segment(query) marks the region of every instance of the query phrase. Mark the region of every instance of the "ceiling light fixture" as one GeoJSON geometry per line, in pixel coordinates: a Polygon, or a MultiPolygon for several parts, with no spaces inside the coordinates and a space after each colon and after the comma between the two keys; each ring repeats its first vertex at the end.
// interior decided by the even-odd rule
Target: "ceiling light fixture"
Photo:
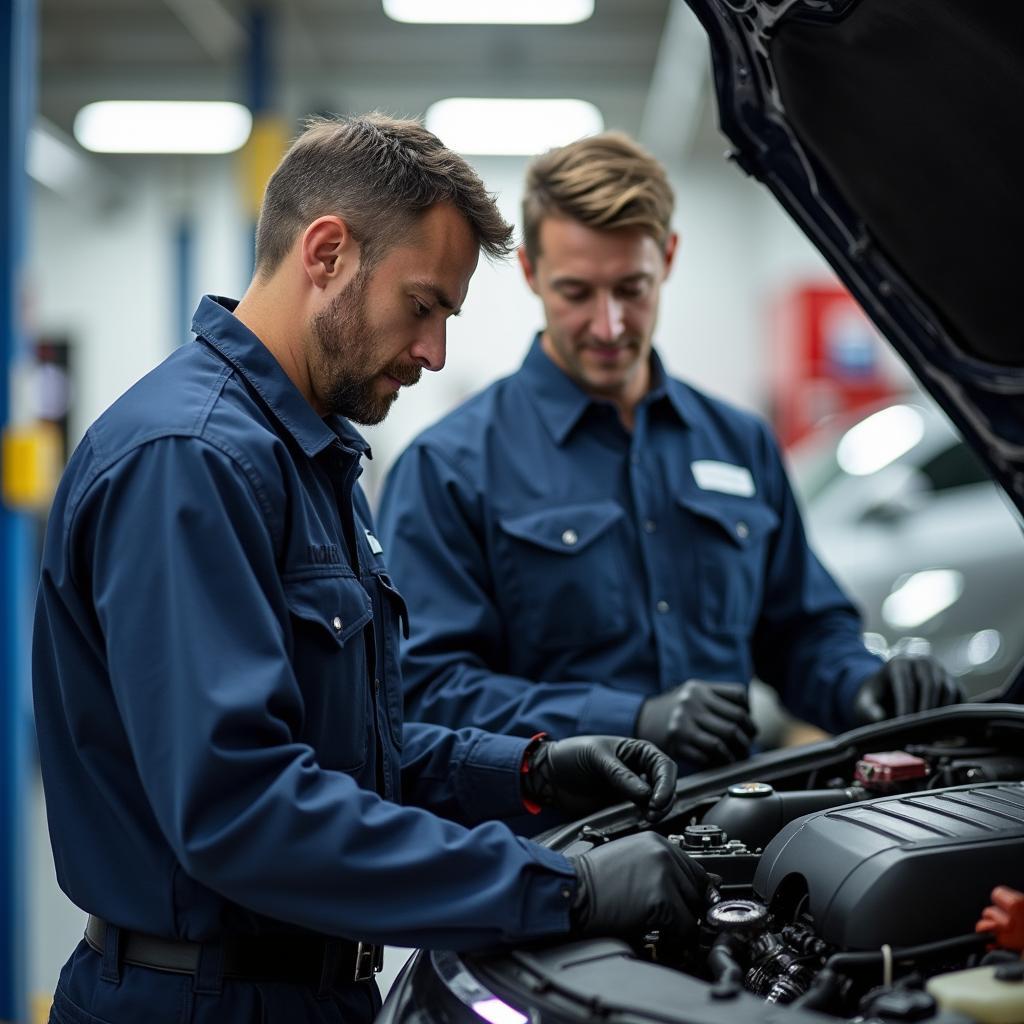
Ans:
{"type": "Polygon", "coordinates": [[[383,0],[383,11],[395,21],[411,23],[454,24],[572,24],[585,21],[593,15],[595,0],[430,0],[383,0]]]}
{"type": "Polygon", "coordinates": [[[603,127],[603,116],[593,104],[579,99],[522,99],[448,98],[433,104],[426,113],[426,126],[450,148],[464,154],[481,155],[533,155],[601,131],[603,127]]]}
{"type": "Polygon", "coordinates": [[[236,103],[213,101],[102,101],[83,106],[74,119],[74,136],[87,150],[106,153],[191,154],[224,154],[237,150],[247,141],[251,130],[252,118],[248,108],[236,103]]]}

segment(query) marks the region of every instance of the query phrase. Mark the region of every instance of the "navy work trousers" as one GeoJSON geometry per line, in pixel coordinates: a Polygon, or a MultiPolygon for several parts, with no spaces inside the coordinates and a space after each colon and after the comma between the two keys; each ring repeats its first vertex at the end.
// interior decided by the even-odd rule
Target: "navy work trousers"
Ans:
{"type": "Polygon", "coordinates": [[[83,940],[62,970],[49,1020],[51,1024],[238,1024],[370,1024],[381,1007],[381,996],[374,981],[342,985],[321,993],[309,987],[288,984],[252,982],[218,978],[215,971],[208,977],[178,974],[116,963],[116,959],[98,954],[83,940]]]}

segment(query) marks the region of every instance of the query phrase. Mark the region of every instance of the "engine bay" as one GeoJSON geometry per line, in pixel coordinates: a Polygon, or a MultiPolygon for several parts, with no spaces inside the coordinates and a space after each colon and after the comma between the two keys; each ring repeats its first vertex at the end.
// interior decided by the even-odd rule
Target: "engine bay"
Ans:
{"type": "MultiPolygon", "coordinates": [[[[750,994],[765,1003],[846,1019],[1024,1021],[1024,763],[1022,722],[1011,722],[982,717],[882,734],[863,743],[838,747],[833,757],[802,758],[799,770],[786,772],[783,757],[765,763],[766,770],[718,788],[699,786],[658,829],[712,873],[713,889],[697,942],[680,943],[669,935],[650,933],[632,955],[705,983],[710,1001],[720,1007],[750,994]]],[[[551,844],[570,856],[644,828],[634,820],[582,824],[568,843],[551,844]]]]}

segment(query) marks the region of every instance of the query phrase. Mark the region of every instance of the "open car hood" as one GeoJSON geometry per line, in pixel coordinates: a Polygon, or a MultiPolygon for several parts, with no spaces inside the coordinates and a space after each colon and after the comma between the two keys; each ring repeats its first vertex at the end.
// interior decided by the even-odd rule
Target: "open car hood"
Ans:
{"type": "Polygon", "coordinates": [[[1006,0],[734,0],[686,0],[709,33],[721,129],[735,147],[731,158],[773,192],[992,472],[1021,515],[1024,510],[1024,332],[1019,306],[1020,245],[1024,237],[1024,151],[1016,127],[1024,101],[1024,7],[1006,0]]]}

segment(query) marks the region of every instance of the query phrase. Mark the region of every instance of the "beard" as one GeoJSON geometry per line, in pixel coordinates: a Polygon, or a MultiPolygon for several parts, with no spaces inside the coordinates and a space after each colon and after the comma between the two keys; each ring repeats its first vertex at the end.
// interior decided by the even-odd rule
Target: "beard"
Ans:
{"type": "Polygon", "coordinates": [[[406,387],[417,383],[422,373],[420,366],[397,360],[381,365],[379,353],[386,345],[384,334],[369,327],[366,295],[369,273],[361,269],[356,276],[326,308],[315,314],[310,323],[313,346],[310,356],[310,370],[316,392],[323,406],[329,413],[343,416],[358,424],[368,426],[378,424],[386,417],[398,395],[397,391],[379,392],[380,379],[386,374],[406,387]]]}

